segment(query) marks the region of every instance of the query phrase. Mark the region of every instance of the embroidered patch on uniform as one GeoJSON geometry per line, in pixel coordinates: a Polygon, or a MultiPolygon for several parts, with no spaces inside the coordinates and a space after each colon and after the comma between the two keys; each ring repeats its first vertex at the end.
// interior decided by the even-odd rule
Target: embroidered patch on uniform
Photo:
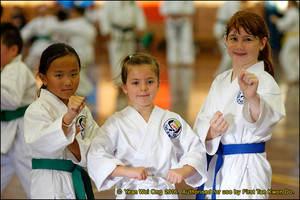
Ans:
{"type": "Polygon", "coordinates": [[[243,104],[244,102],[244,95],[242,91],[238,91],[240,92],[237,94],[237,99],[236,99],[238,104],[243,104]]]}
{"type": "Polygon", "coordinates": [[[82,138],[84,138],[84,131],[86,127],[86,116],[82,115],[78,117],[76,121],[76,124],[80,130],[80,135],[81,133],[82,138]]]}
{"type": "Polygon", "coordinates": [[[170,138],[171,139],[176,138],[180,134],[182,130],[182,126],[180,122],[176,119],[174,118],[170,118],[172,119],[168,119],[164,124],[164,129],[170,138]]]}

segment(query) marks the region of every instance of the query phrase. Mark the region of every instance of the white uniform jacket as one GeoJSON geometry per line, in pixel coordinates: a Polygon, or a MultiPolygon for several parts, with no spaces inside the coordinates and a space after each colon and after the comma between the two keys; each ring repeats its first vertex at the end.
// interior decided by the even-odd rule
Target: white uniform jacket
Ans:
{"type": "Polygon", "coordinates": [[[80,58],[82,66],[86,67],[91,64],[94,60],[95,52],[94,47],[94,43],[96,39],[97,31],[96,29],[91,22],[90,22],[84,17],[80,17],[78,18],[77,18],[65,20],[61,22],[57,22],[50,30],[51,34],[65,34],[67,37],[67,44],[68,44],[73,47],[78,54],[80,58]]]}
{"type": "Polygon", "coordinates": [[[49,29],[57,23],[57,20],[55,16],[47,15],[42,17],[40,16],[35,18],[28,22],[21,30],[21,34],[22,38],[25,43],[29,41],[32,37],[36,36],[36,40],[34,41],[30,47],[29,51],[29,55],[27,56],[25,61],[29,68],[33,70],[34,71],[37,66],[39,59],[42,53],[48,46],[52,44],[51,38],[49,34],[49,29]]]}
{"type": "Polygon", "coordinates": [[[216,39],[221,39],[221,37],[225,31],[227,23],[232,16],[238,11],[241,10],[240,2],[238,1],[226,1],[218,8],[216,16],[216,20],[214,24],[213,31],[214,35],[216,39]]]}
{"type": "Polygon", "coordinates": [[[165,22],[166,24],[165,36],[167,40],[167,59],[169,63],[178,64],[176,63],[183,64],[192,64],[195,60],[194,42],[192,22],[191,18],[186,16],[192,16],[196,13],[196,8],[194,2],[190,1],[165,1],[160,5],[159,10],[162,15],[167,17],[165,22]],[[184,17],[176,18],[171,18],[167,16],[179,16],[184,14],[184,17]]]}
{"type": "MultiPolygon", "coordinates": [[[[86,156],[93,134],[98,131],[99,126],[97,124],[93,119],[91,113],[87,107],[84,108],[74,121],[75,123],[69,130],[67,137],[65,135],[62,129],[62,117],[67,111],[67,107],[57,96],[45,89],[41,89],[40,97],[27,108],[25,115],[25,140],[29,148],[32,157],[37,159],[42,158],[72,160],[74,163],[86,168],[86,156]],[[67,146],[73,142],[75,138],[75,124],[79,127],[80,131],[76,136],[81,152],[81,160],[80,163],[68,149],[67,146]]],[[[54,170],[38,169],[34,169],[31,173],[31,179],[32,183],[31,188],[31,197],[40,199],[45,198],[51,199],[58,198],[76,198],[73,187],[72,177],[71,173],[54,170]]]]}
{"type": "Polygon", "coordinates": [[[146,27],[146,21],[144,13],[142,9],[139,5],[134,2],[126,1],[106,1],[101,8],[101,19],[99,23],[100,30],[103,35],[110,34],[117,34],[113,29],[112,25],[116,25],[125,28],[133,28],[134,30],[138,30],[143,31],[146,27]]]}
{"type": "MultiPolygon", "coordinates": [[[[277,29],[281,32],[284,33],[292,32],[297,31],[299,32],[299,9],[295,7],[288,9],[282,18],[279,18],[278,22],[276,24],[277,29]]],[[[298,36],[299,38],[299,35],[298,36]]]]}
{"type": "MultiPolygon", "coordinates": [[[[270,140],[271,136],[276,124],[281,118],[285,116],[285,110],[280,89],[271,75],[264,70],[264,63],[261,61],[247,69],[248,72],[253,73],[258,77],[259,81],[257,92],[260,98],[260,113],[259,118],[255,123],[251,119],[249,108],[249,104],[241,92],[237,78],[231,82],[232,69],[228,70],[217,76],[213,83],[206,99],[198,115],[194,125],[194,131],[204,141],[210,126],[209,122],[215,112],[219,110],[223,113],[223,117],[228,121],[229,125],[227,131],[217,138],[205,142],[208,155],[214,155],[218,148],[220,142],[225,145],[230,144],[261,143],[270,140]]],[[[231,190],[233,195],[216,196],[219,198],[266,198],[265,195],[234,195],[233,191],[246,189],[250,190],[257,189],[265,190],[270,189],[272,173],[270,165],[266,158],[266,152],[262,153],[244,154],[225,155],[223,165],[218,174],[216,180],[216,190],[231,190]]],[[[205,189],[211,189],[212,187],[216,155],[210,163],[208,174],[209,178],[205,185],[205,189]]]]}
{"type": "MultiPolygon", "coordinates": [[[[21,107],[31,104],[34,100],[36,96],[37,90],[37,84],[35,79],[32,73],[22,60],[22,56],[18,55],[7,65],[6,65],[1,73],[1,110],[15,110],[21,107]]],[[[17,132],[22,132],[23,136],[24,124],[24,118],[22,117],[15,120],[7,121],[1,121],[1,153],[7,153],[11,146],[16,136],[17,132]]]]}
{"type": "Polygon", "coordinates": [[[175,189],[174,185],[167,181],[166,176],[169,170],[179,168],[187,164],[192,166],[198,171],[194,175],[185,179],[185,182],[193,187],[199,186],[206,181],[206,158],[203,144],[189,126],[179,115],[155,106],[147,124],[140,114],[132,107],[129,106],[119,112],[117,112],[109,118],[101,128],[101,132],[93,139],[88,155],[88,169],[90,176],[94,181],[99,191],[108,189],[116,184],[116,191],[121,188],[122,194],[118,193],[117,198],[178,198],[178,195],[164,195],[164,189],[175,189]],[[118,165],[129,167],[137,167],[141,166],[145,167],[148,173],[147,179],[142,181],[120,177],[108,177],[118,165]],[[126,195],[124,191],[129,190],[149,189],[149,195],[126,195]],[[151,194],[151,189],[163,191],[162,196],[151,194]]]}

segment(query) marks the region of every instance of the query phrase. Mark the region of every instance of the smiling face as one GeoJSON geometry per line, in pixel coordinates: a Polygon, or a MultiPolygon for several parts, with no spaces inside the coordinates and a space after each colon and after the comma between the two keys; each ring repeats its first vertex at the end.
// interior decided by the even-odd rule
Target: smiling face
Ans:
{"type": "Polygon", "coordinates": [[[155,98],[158,91],[159,85],[158,77],[151,67],[147,65],[142,65],[140,66],[133,66],[129,68],[126,84],[121,84],[123,90],[128,96],[131,105],[137,110],[141,108],[149,106],[153,106],[153,102],[155,98]]]}
{"type": "Polygon", "coordinates": [[[251,66],[258,62],[258,59],[259,51],[263,50],[265,46],[267,40],[266,36],[261,40],[257,37],[248,33],[242,28],[240,28],[238,32],[236,29],[234,29],[230,31],[226,40],[228,48],[228,52],[233,62],[233,66],[237,66],[237,67],[246,69],[251,66]]]}
{"type": "Polygon", "coordinates": [[[54,60],[50,65],[48,70],[45,75],[41,73],[39,73],[39,75],[44,85],[46,86],[47,90],[54,94],[59,98],[67,105],[68,99],[76,92],[79,82],[79,66],[78,61],[76,57],[72,55],[65,55],[67,56],[60,57],[54,60]]]}

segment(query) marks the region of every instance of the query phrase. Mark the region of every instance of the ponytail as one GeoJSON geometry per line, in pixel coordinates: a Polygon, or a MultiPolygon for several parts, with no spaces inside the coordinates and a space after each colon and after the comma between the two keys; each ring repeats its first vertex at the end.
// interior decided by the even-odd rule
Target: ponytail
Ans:
{"type": "Polygon", "coordinates": [[[263,50],[259,52],[258,60],[263,60],[264,62],[264,70],[269,73],[273,78],[274,76],[274,71],[271,55],[271,47],[269,42],[267,39],[267,42],[263,50]]]}

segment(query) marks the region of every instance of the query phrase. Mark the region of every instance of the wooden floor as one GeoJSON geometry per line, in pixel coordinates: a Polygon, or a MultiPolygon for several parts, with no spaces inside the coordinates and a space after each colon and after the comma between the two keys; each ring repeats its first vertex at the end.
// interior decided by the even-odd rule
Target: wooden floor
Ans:
{"type": "MultiPolygon", "coordinates": [[[[280,121],[276,128],[270,141],[267,142],[267,155],[268,159],[271,164],[273,173],[272,180],[272,190],[277,191],[284,194],[270,195],[270,199],[299,199],[299,84],[288,86],[285,82],[281,69],[277,61],[276,56],[274,56],[275,66],[275,78],[282,90],[286,109],[286,117],[280,121]]],[[[179,103],[172,105],[172,109],[184,117],[188,123],[192,126],[209,90],[211,84],[213,80],[213,73],[217,67],[220,60],[220,56],[214,44],[212,48],[198,46],[197,53],[197,60],[195,65],[189,99],[187,103],[179,103]]],[[[110,70],[108,64],[107,54],[103,43],[96,46],[97,58],[95,65],[89,69],[90,78],[95,81],[96,92],[94,106],[93,102],[89,105],[93,112],[96,121],[102,125],[108,117],[118,109],[126,105],[126,100],[122,97],[118,97],[118,91],[115,87],[110,77],[110,70]]],[[[165,60],[165,49],[163,44],[159,47],[152,47],[150,52],[157,58],[160,64],[162,73],[162,82],[156,103],[161,107],[170,108],[170,99],[172,100],[170,94],[170,87],[167,76],[167,68],[165,60]]],[[[22,199],[26,198],[25,194],[16,176],[15,175],[1,196],[4,199],[22,199]]],[[[99,199],[115,199],[114,188],[99,193],[94,187],[95,197],[99,199]]],[[[183,189],[193,189],[183,183],[177,186],[179,193],[183,189]]],[[[194,195],[184,195],[180,194],[179,198],[186,199],[194,199],[194,195]]]]}

